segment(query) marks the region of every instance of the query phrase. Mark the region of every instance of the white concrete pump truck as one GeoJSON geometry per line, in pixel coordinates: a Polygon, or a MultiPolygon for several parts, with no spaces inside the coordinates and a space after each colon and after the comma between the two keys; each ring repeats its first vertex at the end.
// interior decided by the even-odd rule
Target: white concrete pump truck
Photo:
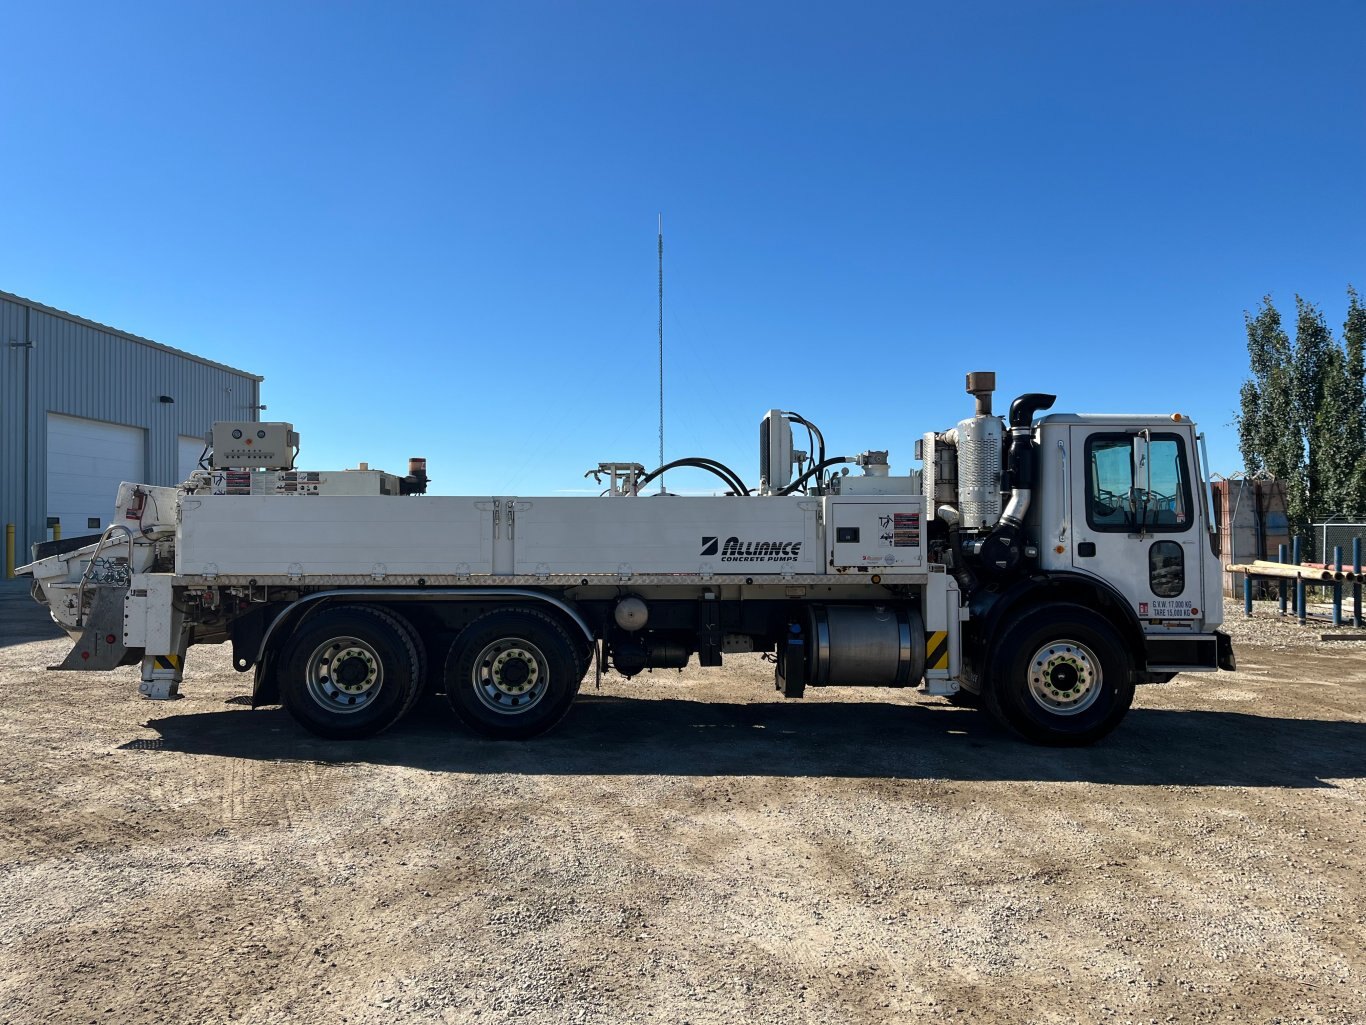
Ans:
{"type": "Polygon", "coordinates": [[[335,472],[295,470],[298,438],[285,423],[215,423],[199,470],[177,488],[122,484],[115,523],[95,543],[35,545],[32,592],[77,642],[59,669],[102,670],[141,662],[143,695],[176,697],[189,645],[231,641],[235,668],[254,671],[253,706],[282,703],[304,728],[328,738],[360,738],[378,733],[404,717],[425,687],[443,691],[462,722],[491,738],[529,738],[549,730],[566,714],[586,674],[721,664],[726,653],[765,652],[774,661],[776,689],[791,699],[825,686],[914,687],[959,703],[981,702],[1001,724],[1035,742],[1085,744],[1108,734],[1127,712],[1137,684],[1165,682],[1178,672],[1234,668],[1231,644],[1222,632],[1220,565],[1213,553],[1203,438],[1186,416],[1044,415],[1055,396],[1029,393],[1015,399],[1005,420],[991,412],[994,373],[967,375],[976,413],[915,443],[922,471],[891,476],[886,450],[828,457],[819,428],[796,413],[771,409],[760,424],[760,479],[752,491],[732,469],[707,458],[678,459],[647,474],[639,463],[602,463],[589,473],[606,482],[604,497],[428,496],[425,461],[414,459],[404,477],[365,468],[335,472]],[[644,493],[650,482],[679,465],[705,469],[723,482],[725,493],[703,498],[644,493]],[[810,442],[808,452],[794,448],[794,424],[810,442]]]}

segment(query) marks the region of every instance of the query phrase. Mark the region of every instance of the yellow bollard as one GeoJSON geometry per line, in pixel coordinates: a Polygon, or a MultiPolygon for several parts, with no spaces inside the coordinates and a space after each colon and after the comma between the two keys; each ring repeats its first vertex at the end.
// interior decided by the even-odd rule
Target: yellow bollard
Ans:
{"type": "Polygon", "coordinates": [[[52,525],[53,535],[53,541],[57,541],[61,540],[61,525],[59,520],[52,525]]]}
{"type": "Polygon", "coordinates": [[[11,523],[6,525],[5,540],[5,557],[6,579],[12,579],[15,575],[15,525],[11,523]]]}

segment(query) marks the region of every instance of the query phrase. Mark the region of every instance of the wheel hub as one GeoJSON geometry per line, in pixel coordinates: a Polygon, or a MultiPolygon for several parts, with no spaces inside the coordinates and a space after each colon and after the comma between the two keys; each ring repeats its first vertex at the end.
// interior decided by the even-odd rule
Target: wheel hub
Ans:
{"type": "Polygon", "coordinates": [[[1070,715],[1079,713],[1090,707],[1100,695],[1102,676],[1099,660],[1093,651],[1077,641],[1056,641],[1039,649],[1030,660],[1028,672],[1029,694],[1036,704],[1053,714],[1070,715]]]}
{"type": "Polygon", "coordinates": [[[511,649],[501,653],[495,658],[492,668],[493,683],[500,690],[507,694],[520,695],[531,689],[534,685],[539,674],[534,658],[520,649],[511,649]]]}
{"type": "Polygon", "coordinates": [[[340,689],[353,692],[363,689],[370,675],[371,667],[365,658],[357,654],[349,654],[344,658],[334,662],[334,681],[340,689]]]}
{"type": "Polygon", "coordinates": [[[504,714],[519,714],[537,704],[545,694],[549,685],[549,666],[543,653],[529,641],[519,638],[508,638],[488,644],[475,661],[470,682],[479,701],[488,709],[504,714]]]}
{"type": "Polygon", "coordinates": [[[375,698],[383,683],[383,668],[376,651],[359,639],[342,637],[323,642],[311,655],[307,664],[308,692],[315,703],[330,711],[353,712],[369,704],[375,698]]]}
{"type": "Polygon", "coordinates": [[[1081,676],[1076,665],[1070,662],[1063,662],[1056,665],[1051,669],[1049,682],[1054,689],[1059,692],[1069,692],[1075,689],[1081,682],[1081,676]]]}

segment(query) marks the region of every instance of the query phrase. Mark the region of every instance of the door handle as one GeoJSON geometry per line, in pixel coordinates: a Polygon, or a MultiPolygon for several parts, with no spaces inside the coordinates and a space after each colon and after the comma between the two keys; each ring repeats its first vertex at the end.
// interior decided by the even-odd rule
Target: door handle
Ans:
{"type": "Polygon", "coordinates": [[[1076,553],[1080,557],[1095,557],[1096,553],[1096,546],[1094,542],[1088,541],[1077,543],[1076,553]]]}
{"type": "Polygon", "coordinates": [[[1068,471],[1067,449],[1063,440],[1058,440],[1057,445],[1061,462],[1060,477],[1062,488],[1062,512],[1058,540],[1059,544],[1065,543],[1068,532],[1070,521],[1070,512],[1071,486],[1068,471]]]}

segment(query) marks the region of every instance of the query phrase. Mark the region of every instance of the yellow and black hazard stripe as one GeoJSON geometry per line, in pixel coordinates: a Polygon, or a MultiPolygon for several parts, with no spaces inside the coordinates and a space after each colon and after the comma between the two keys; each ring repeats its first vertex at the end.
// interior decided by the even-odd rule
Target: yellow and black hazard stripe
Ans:
{"type": "Polygon", "coordinates": [[[927,654],[925,667],[929,670],[947,670],[949,666],[949,648],[947,631],[936,631],[928,633],[926,645],[927,654]]]}
{"type": "Polygon", "coordinates": [[[178,671],[181,667],[181,657],[178,655],[169,654],[165,655],[155,655],[153,658],[153,668],[156,670],[174,670],[178,671]]]}

